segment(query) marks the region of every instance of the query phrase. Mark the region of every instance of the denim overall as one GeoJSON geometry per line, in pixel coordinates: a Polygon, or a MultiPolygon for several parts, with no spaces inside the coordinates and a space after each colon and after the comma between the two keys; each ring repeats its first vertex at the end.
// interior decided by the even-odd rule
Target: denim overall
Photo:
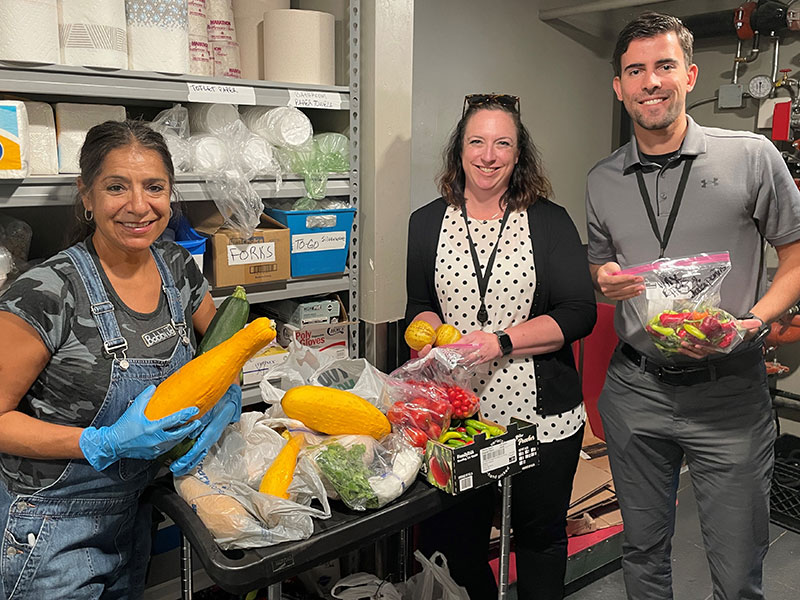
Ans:
{"type": "MultiPolygon", "coordinates": [[[[71,600],[138,598],[143,594],[146,570],[150,554],[151,513],[149,506],[139,506],[139,495],[160,468],[157,461],[122,459],[98,473],[85,459],[72,459],[55,483],[28,495],[10,494],[4,485],[0,485],[0,524],[5,525],[0,558],[0,600],[41,600],[52,598],[71,600]]],[[[109,389],[92,423],[94,427],[110,425],[117,421],[136,396],[150,384],[158,384],[192,358],[192,350],[178,291],[170,272],[157,252],[151,251],[160,274],[173,325],[178,333],[176,345],[169,359],[134,359],[126,357],[127,341],[122,337],[114,312],[94,263],[86,248],[79,244],[66,250],[82,279],[92,305],[91,310],[108,354],[113,356],[109,389]]]]}

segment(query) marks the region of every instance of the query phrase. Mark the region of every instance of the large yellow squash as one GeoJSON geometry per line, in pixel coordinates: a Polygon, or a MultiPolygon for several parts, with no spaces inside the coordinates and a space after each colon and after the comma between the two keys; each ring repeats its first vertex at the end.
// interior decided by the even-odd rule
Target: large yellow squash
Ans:
{"type": "Polygon", "coordinates": [[[146,417],[151,420],[157,420],[184,408],[195,406],[200,410],[194,418],[199,418],[214,406],[235,379],[246,361],[274,339],[275,331],[270,320],[266,316],[255,320],[226,340],[190,361],[169,377],[157,387],[144,412],[146,417]]]}
{"type": "Polygon", "coordinates": [[[285,393],[281,402],[284,411],[288,417],[299,420],[309,427],[317,431],[331,435],[368,435],[379,440],[391,432],[391,426],[386,416],[366,400],[350,392],[327,387],[306,385],[292,388],[285,393]]]}

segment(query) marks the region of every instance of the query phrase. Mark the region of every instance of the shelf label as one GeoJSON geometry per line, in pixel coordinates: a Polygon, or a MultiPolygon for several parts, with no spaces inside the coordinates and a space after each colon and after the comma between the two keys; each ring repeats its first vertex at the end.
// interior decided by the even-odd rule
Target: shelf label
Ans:
{"type": "Polygon", "coordinates": [[[240,86],[217,84],[212,84],[188,82],[188,101],[202,103],[218,103],[233,104],[254,105],[256,104],[254,88],[246,86],[240,86]]]}
{"type": "Polygon", "coordinates": [[[341,109],[342,103],[342,95],[339,93],[308,90],[292,90],[288,90],[289,96],[288,106],[303,108],[341,109]]]}
{"type": "Polygon", "coordinates": [[[232,244],[227,246],[227,261],[229,266],[247,265],[249,264],[275,262],[275,242],[262,242],[264,243],[242,244],[238,245],[232,244]]]}
{"type": "Polygon", "coordinates": [[[340,250],[346,248],[348,231],[334,231],[336,232],[292,235],[292,253],[312,252],[331,250],[340,250]]]}

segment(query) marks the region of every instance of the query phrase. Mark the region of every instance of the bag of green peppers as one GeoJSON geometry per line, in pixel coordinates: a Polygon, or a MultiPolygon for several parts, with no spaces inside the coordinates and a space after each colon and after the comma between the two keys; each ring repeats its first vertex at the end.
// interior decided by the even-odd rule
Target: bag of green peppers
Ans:
{"type": "Polygon", "coordinates": [[[672,356],[679,351],[683,342],[704,346],[721,353],[730,353],[744,338],[745,330],[739,327],[737,319],[720,307],[720,290],[723,279],[732,268],[728,251],[673,259],[667,258],[621,270],[620,274],[640,276],[644,278],[645,293],[625,301],[633,305],[645,331],[656,347],[666,356],[672,356]]]}

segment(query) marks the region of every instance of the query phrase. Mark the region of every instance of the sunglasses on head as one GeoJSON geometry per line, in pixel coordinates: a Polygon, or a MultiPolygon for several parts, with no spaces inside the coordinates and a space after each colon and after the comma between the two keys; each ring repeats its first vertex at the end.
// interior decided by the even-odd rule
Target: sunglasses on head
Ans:
{"type": "Polygon", "coordinates": [[[518,96],[503,94],[497,94],[492,93],[488,94],[470,94],[465,96],[464,101],[464,106],[462,112],[462,119],[469,108],[478,107],[493,104],[498,104],[518,114],[520,111],[520,100],[518,96]]]}

